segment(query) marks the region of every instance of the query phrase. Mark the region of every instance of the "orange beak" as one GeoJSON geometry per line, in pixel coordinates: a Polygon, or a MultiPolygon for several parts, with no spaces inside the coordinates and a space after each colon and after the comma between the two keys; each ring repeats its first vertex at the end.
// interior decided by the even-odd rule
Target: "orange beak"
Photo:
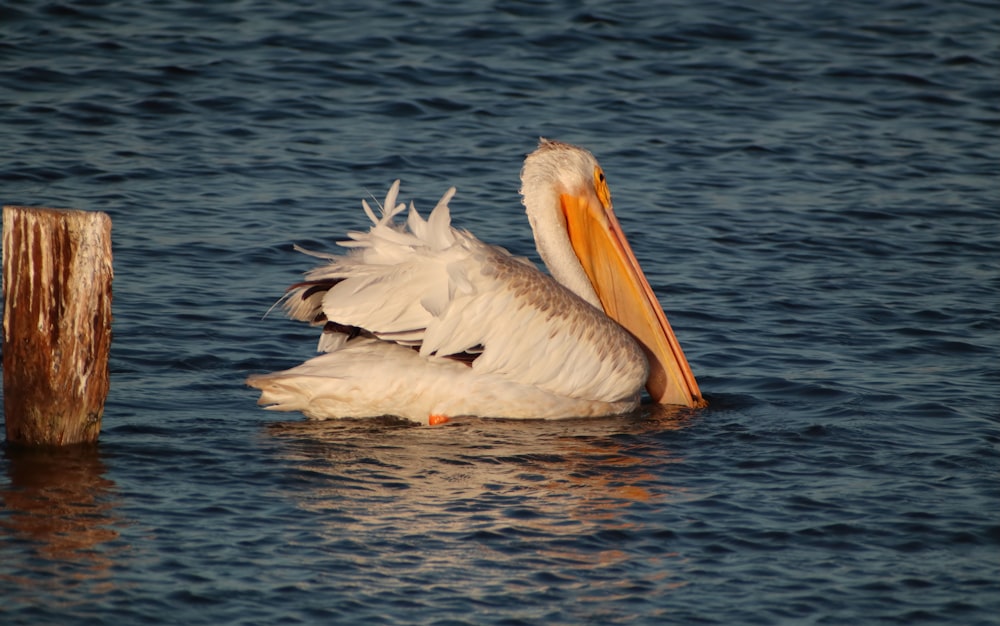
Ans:
{"type": "Polygon", "coordinates": [[[560,198],[570,241],[604,308],[606,314],[632,333],[642,346],[649,362],[650,371],[646,389],[657,403],[694,407],[707,406],[680,345],[628,242],[612,209],[609,192],[602,172],[598,167],[595,171],[595,194],[584,195],[562,194],[560,198]]]}

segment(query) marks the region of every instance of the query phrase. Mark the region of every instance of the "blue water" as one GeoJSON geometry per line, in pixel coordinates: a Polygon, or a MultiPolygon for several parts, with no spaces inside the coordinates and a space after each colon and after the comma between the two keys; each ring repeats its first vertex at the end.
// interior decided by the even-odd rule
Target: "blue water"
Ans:
{"type": "Polygon", "coordinates": [[[115,285],[112,383],[98,449],[51,454],[4,451],[0,467],[0,623],[12,624],[999,624],[1000,606],[1000,10],[994,2],[850,1],[831,3],[424,1],[283,4],[264,2],[112,2],[0,3],[0,202],[107,211],[114,221],[115,285]],[[427,210],[454,183],[454,223],[535,259],[517,192],[520,161],[542,135],[587,146],[609,176],[617,212],[712,405],[707,410],[674,412],[649,407],[620,418],[541,423],[470,419],[418,429],[392,421],[315,423],[258,409],[245,375],[293,366],[313,353],[315,331],[265,311],[314,262],[291,248],[331,249],[346,230],[364,226],[359,200],[403,178],[402,196],[427,210]]]}

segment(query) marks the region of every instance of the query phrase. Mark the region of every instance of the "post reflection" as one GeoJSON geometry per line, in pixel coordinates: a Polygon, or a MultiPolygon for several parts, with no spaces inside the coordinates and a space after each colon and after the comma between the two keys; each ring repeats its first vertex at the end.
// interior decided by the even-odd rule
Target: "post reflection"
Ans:
{"type": "Polygon", "coordinates": [[[119,537],[114,509],[114,482],[104,477],[106,468],[100,457],[97,446],[86,445],[47,449],[6,448],[5,453],[9,481],[0,490],[0,499],[4,512],[0,519],[0,553],[4,560],[15,558],[22,563],[16,578],[25,593],[22,602],[43,593],[57,601],[63,590],[84,582],[100,584],[109,578],[114,556],[98,547],[119,537]],[[39,558],[26,559],[26,552],[39,558]]]}

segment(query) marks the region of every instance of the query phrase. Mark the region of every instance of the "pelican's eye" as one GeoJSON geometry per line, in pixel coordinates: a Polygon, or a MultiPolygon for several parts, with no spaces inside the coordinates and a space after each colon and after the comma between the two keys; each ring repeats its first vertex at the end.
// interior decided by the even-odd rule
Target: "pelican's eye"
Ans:
{"type": "Polygon", "coordinates": [[[600,166],[595,166],[594,171],[594,186],[598,197],[605,209],[611,209],[611,196],[606,179],[605,175],[600,166]]]}

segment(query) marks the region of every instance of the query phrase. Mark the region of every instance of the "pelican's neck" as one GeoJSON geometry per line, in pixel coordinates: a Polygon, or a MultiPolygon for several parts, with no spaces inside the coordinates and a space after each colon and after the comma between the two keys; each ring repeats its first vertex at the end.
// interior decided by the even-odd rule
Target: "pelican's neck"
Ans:
{"type": "Polygon", "coordinates": [[[539,148],[527,157],[521,173],[523,203],[532,228],[538,252],[553,278],[577,295],[600,310],[604,310],[596,292],[575,253],[569,238],[560,202],[560,193],[574,190],[582,184],[580,172],[592,172],[596,162],[590,154],[580,149],[566,150],[563,143],[543,141],[539,148]]]}

